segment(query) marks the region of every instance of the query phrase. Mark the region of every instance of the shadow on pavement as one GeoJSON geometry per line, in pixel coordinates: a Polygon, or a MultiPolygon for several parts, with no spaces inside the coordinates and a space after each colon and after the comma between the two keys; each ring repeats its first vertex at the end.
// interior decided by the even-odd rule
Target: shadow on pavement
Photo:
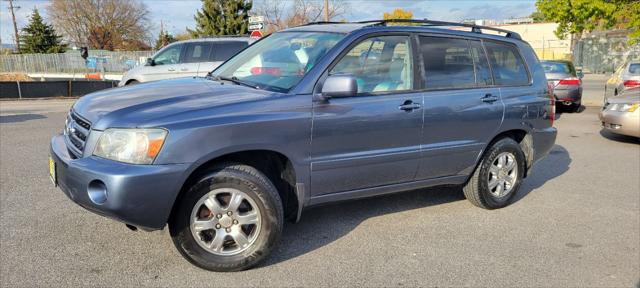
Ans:
{"type": "Polygon", "coordinates": [[[521,185],[520,189],[513,199],[513,203],[521,200],[534,190],[544,185],[548,181],[561,175],[568,171],[572,160],[568,151],[563,146],[555,144],[548,155],[534,165],[528,176],[521,185]]]}
{"type": "Polygon", "coordinates": [[[636,137],[623,135],[612,133],[604,129],[601,129],[600,132],[599,132],[601,136],[610,140],[624,143],[639,144],[640,144],[640,138],[636,137]]]}
{"type": "Polygon", "coordinates": [[[44,116],[39,114],[20,114],[18,115],[12,115],[0,116],[0,123],[13,123],[24,122],[32,120],[43,119],[44,119],[48,118],[44,116]]]}
{"type": "MultiPolygon", "coordinates": [[[[301,221],[296,224],[285,223],[282,240],[276,249],[262,266],[267,266],[291,259],[311,252],[335,241],[352,231],[363,222],[370,218],[400,212],[423,208],[465,200],[461,187],[446,186],[421,189],[371,198],[361,199],[315,207],[304,211],[301,221]]],[[[534,173],[524,181],[519,192],[514,198],[514,202],[519,201],[535,189],[541,186],[548,181],[559,176],[568,171],[571,160],[568,152],[563,146],[556,145],[547,157],[535,165],[540,169],[534,169],[534,173]]],[[[481,209],[469,204],[467,209],[481,209]]]]}

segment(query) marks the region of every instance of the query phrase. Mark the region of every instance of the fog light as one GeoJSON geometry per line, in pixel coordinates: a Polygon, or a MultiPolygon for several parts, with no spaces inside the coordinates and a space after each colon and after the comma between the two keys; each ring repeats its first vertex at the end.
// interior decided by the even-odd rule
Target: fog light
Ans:
{"type": "Polygon", "coordinates": [[[106,202],[107,198],[107,190],[106,186],[102,181],[98,180],[94,180],[89,183],[87,191],[90,200],[96,204],[100,205],[106,202]]]}

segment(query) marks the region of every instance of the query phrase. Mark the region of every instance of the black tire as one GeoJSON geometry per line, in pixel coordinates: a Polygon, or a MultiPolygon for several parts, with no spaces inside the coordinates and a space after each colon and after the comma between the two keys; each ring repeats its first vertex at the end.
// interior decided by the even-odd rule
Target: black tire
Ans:
{"type": "Polygon", "coordinates": [[[178,201],[176,209],[169,224],[169,228],[172,239],[178,251],[191,263],[206,270],[223,272],[244,270],[253,267],[266,257],[278,242],[282,232],[283,222],[283,206],[279,195],[275,187],[264,174],[252,167],[245,165],[232,163],[228,163],[213,168],[187,191],[178,201]],[[218,255],[209,252],[201,247],[191,232],[191,214],[193,208],[204,195],[218,188],[230,188],[239,190],[246,194],[258,206],[261,219],[259,232],[254,242],[239,254],[233,255],[218,255]]]}
{"type": "Polygon", "coordinates": [[[521,184],[525,170],[526,158],[519,144],[511,138],[502,138],[494,143],[485,153],[479,164],[476,168],[473,174],[463,188],[464,196],[474,205],[486,209],[496,209],[504,207],[510,204],[513,198],[517,193],[521,184]],[[515,156],[515,164],[517,168],[517,176],[511,190],[505,195],[497,197],[490,192],[489,185],[489,168],[503,152],[508,152],[515,156]]]}
{"type": "Polygon", "coordinates": [[[580,101],[578,102],[571,103],[573,104],[569,106],[569,110],[573,113],[576,113],[580,111],[581,106],[581,102],[580,101]]]}
{"type": "Polygon", "coordinates": [[[126,86],[139,84],[140,82],[136,80],[132,80],[128,81],[125,85],[126,86]]]}

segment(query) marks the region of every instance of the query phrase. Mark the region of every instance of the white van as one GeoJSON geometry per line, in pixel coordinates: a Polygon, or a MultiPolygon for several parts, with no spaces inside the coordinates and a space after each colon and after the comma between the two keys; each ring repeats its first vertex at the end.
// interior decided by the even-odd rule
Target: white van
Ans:
{"type": "Polygon", "coordinates": [[[126,72],[117,86],[122,86],[144,82],[183,77],[204,76],[225,61],[255,41],[256,40],[246,37],[221,37],[219,38],[208,38],[194,39],[176,42],[166,46],[160,50],[147,60],[146,64],[138,66],[126,72]]]}

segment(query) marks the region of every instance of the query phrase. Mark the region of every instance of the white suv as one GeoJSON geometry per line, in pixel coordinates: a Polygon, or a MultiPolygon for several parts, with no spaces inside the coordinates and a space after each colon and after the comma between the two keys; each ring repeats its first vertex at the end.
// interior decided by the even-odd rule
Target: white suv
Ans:
{"type": "Polygon", "coordinates": [[[206,38],[189,40],[176,42],[166,46],[156,53],[150,58],[148,58],[146,64],[138,66],[126,72],[117,86],[122,86],[144,82],[183,77],[204,76],[225,61],[255,41],[256,40],[246,37],[226,37],[224,38],[206,38]]]}

